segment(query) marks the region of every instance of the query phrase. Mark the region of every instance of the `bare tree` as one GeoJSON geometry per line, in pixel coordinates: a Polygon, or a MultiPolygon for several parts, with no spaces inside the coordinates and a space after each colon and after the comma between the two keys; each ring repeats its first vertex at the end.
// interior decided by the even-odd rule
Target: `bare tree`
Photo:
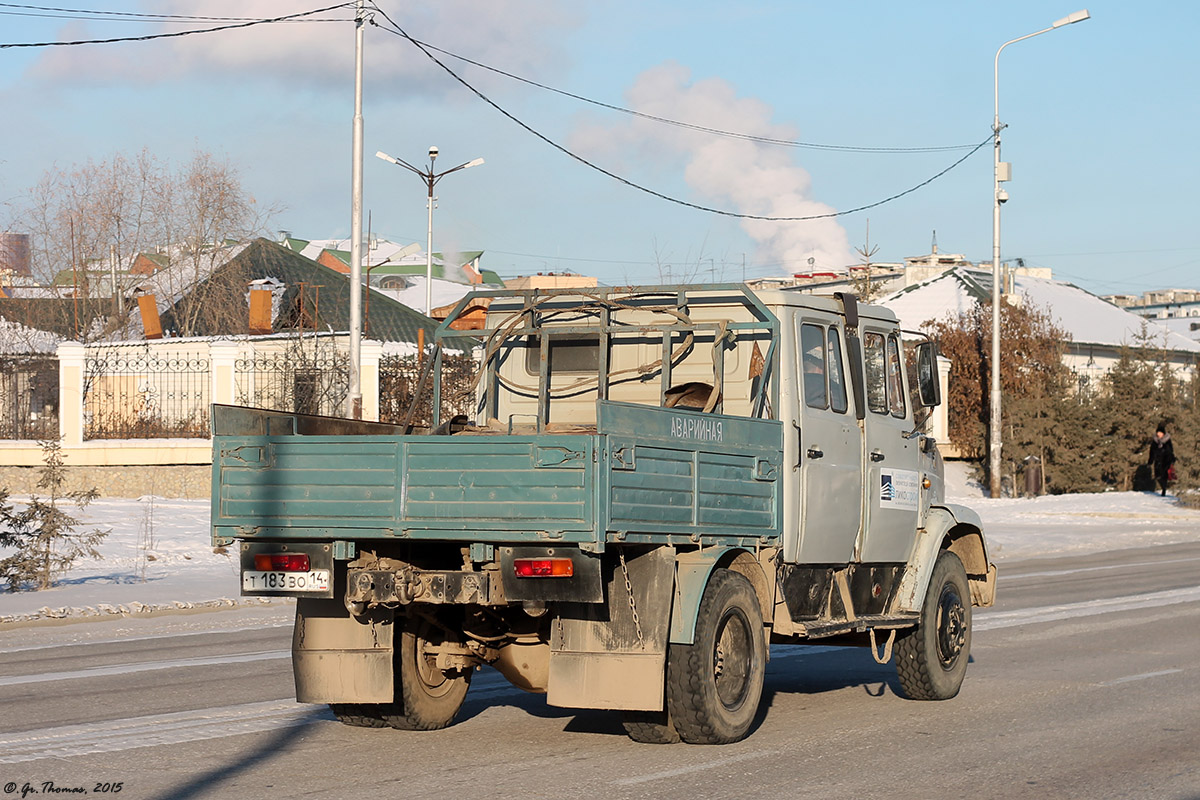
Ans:
{"type": "Polygon", "coordinates": [[[25,195],[13,213],[10,228],[33,234],[33,273],[45,285],[56,284],[56,295],[73,301],[56,305],[56,313],[70,318],[55,321],[55,328],[70,331],[83,341],[105,338],[123,325],[124,303],[136,288],[148,282],[148,271],[132,272],[143,255],[155,256],[154,268],[168,264],[149,285],[163,303],[178,300],[207,277],[219,260],[213,256],[228,243],[248,240],[266,230],[268,219],[278,208],[259,208],[243,187],[236,167],[199,149],[187,164],[176,168],[144,149],[131,158],[120,153],[105,161],[62,168],[55,164],[25,195]]]}

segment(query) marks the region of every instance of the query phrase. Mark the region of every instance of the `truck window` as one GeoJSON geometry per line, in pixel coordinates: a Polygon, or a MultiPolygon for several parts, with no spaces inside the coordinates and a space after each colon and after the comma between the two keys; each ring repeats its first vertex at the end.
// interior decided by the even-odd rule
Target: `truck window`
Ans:
{"type": "MultiPolygon", "coordinates": [[[[595,373],[599,367],[599,337],[586,335],[558,336],[552,335],[550,339],[549,360],[550,371],[554,374],[567,373],[595,373]]],[[[536,337],[528,337],[526,345],[526,372],[535,376],[539,374],[540,344],[536,337]]]]}
{"type": "Polygon", "coordinates": [[[906,413],[906,403],[898,337],[893,333],[888,339],[887,345],[888,361],[888,373],[887,377],[888,391],[888,406],[892,415],[899,418],[904,418],[906,413]]]}
{"type": "Polygon", "coordinates": [[[828,369],[828,380],[831,409],[838,413],[845,413],[848,409],[847,392],[843,376],[842,353],[840,338],[837,328],[831,326],[828,331],[827,359],[828,369]]]}
{"type": "Polygon", "coordinates": [[[825,378],[826,369],[825,356],[825,332],[822,326],[807,323],[801,325],[801,342],[805,403],[809,408],[828,408],[828,399],[825,378]]]}
{"type": "Polygon", "coordinates": [[[881,333],[867,332],[863,338],[864,348],[864,368],[868,407],[872,412],[885,414],[889,411],[887,395],[885,364],[885,339],[881,333]]]}

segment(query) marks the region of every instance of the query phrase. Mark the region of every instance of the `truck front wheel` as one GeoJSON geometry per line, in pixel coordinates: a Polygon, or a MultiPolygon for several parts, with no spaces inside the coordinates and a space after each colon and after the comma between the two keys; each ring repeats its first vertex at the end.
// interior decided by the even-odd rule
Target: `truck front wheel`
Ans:
{"type": "Polygon", "coordinates": [[[393,728],[404,730],[435,730],[450,726],[462,705],[469,686],[471,675],[469,670],[447,672],[438,668],[432,642],[424,637],[429,633],[423,625],[401,633],[394,667],[396,680],[396,702],[381,706],[380,718],[393,728]]]}
{"type": "Polygon", "coordinates": [[[918,626],[897,641],[895,651],[898,679],[904,695],[915,700],[943,700],[956,696],[964,679],[969,659],[971,638],[971,606],[968,578],[961,560],[950,551],[942,551],[936,560],[918,626]]]}
{"type": "Polygon", "coordinates": [[[761,610],[753,587],[744,576],[726,569],[716,569],[710,578],[699,607],[693,645],[671,644],[668,652],[666,696],[671,721],[683,741],[695,744],[720,744],[738,741],[747,735],[757,713],[765,675],[765,645],[761,610]]]}

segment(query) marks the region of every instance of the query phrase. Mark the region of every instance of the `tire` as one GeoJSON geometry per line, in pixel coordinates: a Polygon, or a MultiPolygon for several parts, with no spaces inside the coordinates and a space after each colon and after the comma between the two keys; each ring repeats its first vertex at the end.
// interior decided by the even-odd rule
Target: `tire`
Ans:
{"type": "Polygon", "coordinates": [[[330,708],[338,722],[352,727],[375,728],[383,728],[388,727],[388,723],[379,716],[379,706],[372,704],[331,704],[330,708]]]}
{"type": "Polygon", "coordinates": [[[424,637],[429,634],[423,629],[404,631],[401,635],[394,666],[396,683],[396,699],[393,703],[380,705],[380,719],[393,728],[403,730],[435,730],[445,728],[451,724],[462,706],[470,683],[471,671],[445,672],[437,668],[434,656],[427,649],[432,642],[424,637]]]}
{"type": "Polygon", "coordinates": [[[967,574],[960,559],[950,551],[942,551],[936,560],[917,627],[897,640],[895,651],[898,678],[903,694],[913,700],[945,700],[957,695],[964,679],[970,655],[972,613],[967,574]]]}
{"type": "Polygon", "coordinates": [[[636,742],[646,744],[677,744],[682,740],[667,711],[650,712],[646,711],[623,711],[622,716],[623,726],[629,738],[636,742]]]}
{"type": "Polygon", "coordinates": [[[748,734],[757,713],[765,675],[765,643],[761,610],[753,587],[744,576],[726,569],[716,569],[705,590],[697,616],[694,643],[690,645],[671,644],[668,651],[666,692],[668,713],[682,741],[695,744],[721,744],[739,741],[748,734]]]}

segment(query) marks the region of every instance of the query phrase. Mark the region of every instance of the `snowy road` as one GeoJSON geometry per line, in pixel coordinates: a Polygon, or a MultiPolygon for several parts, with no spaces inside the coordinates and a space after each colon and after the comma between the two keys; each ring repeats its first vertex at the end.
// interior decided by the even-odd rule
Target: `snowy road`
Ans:
{"type": "Polygon", "coordinates": [[[915,797],[1200,797],[1199,711],[1193,690],[1200,677],[1200,641],[1185,633],[1200,630],[1200,542],[1004,563],[998,607],[977,613],[974,655],[962,695],[945,703],[915,703],[896,697],[892,668],[877,666],[863,649],[774,648],[760,727],[747,741],[722,748],[637,746],[623,736],[615,713],[555,710],[486,672],[478,673],[459,724],[446,731],[425,734],[348,728],[335,723],[324,708],[294,704],[287,652],[290,634],[286,608],[247,609],[197,615],[0,631],[0,786],[52,783],[58,788],[122,782],[121,797],[328,797],[402,795],[407,798],[490,795],[530,797],[915,797]]]}

